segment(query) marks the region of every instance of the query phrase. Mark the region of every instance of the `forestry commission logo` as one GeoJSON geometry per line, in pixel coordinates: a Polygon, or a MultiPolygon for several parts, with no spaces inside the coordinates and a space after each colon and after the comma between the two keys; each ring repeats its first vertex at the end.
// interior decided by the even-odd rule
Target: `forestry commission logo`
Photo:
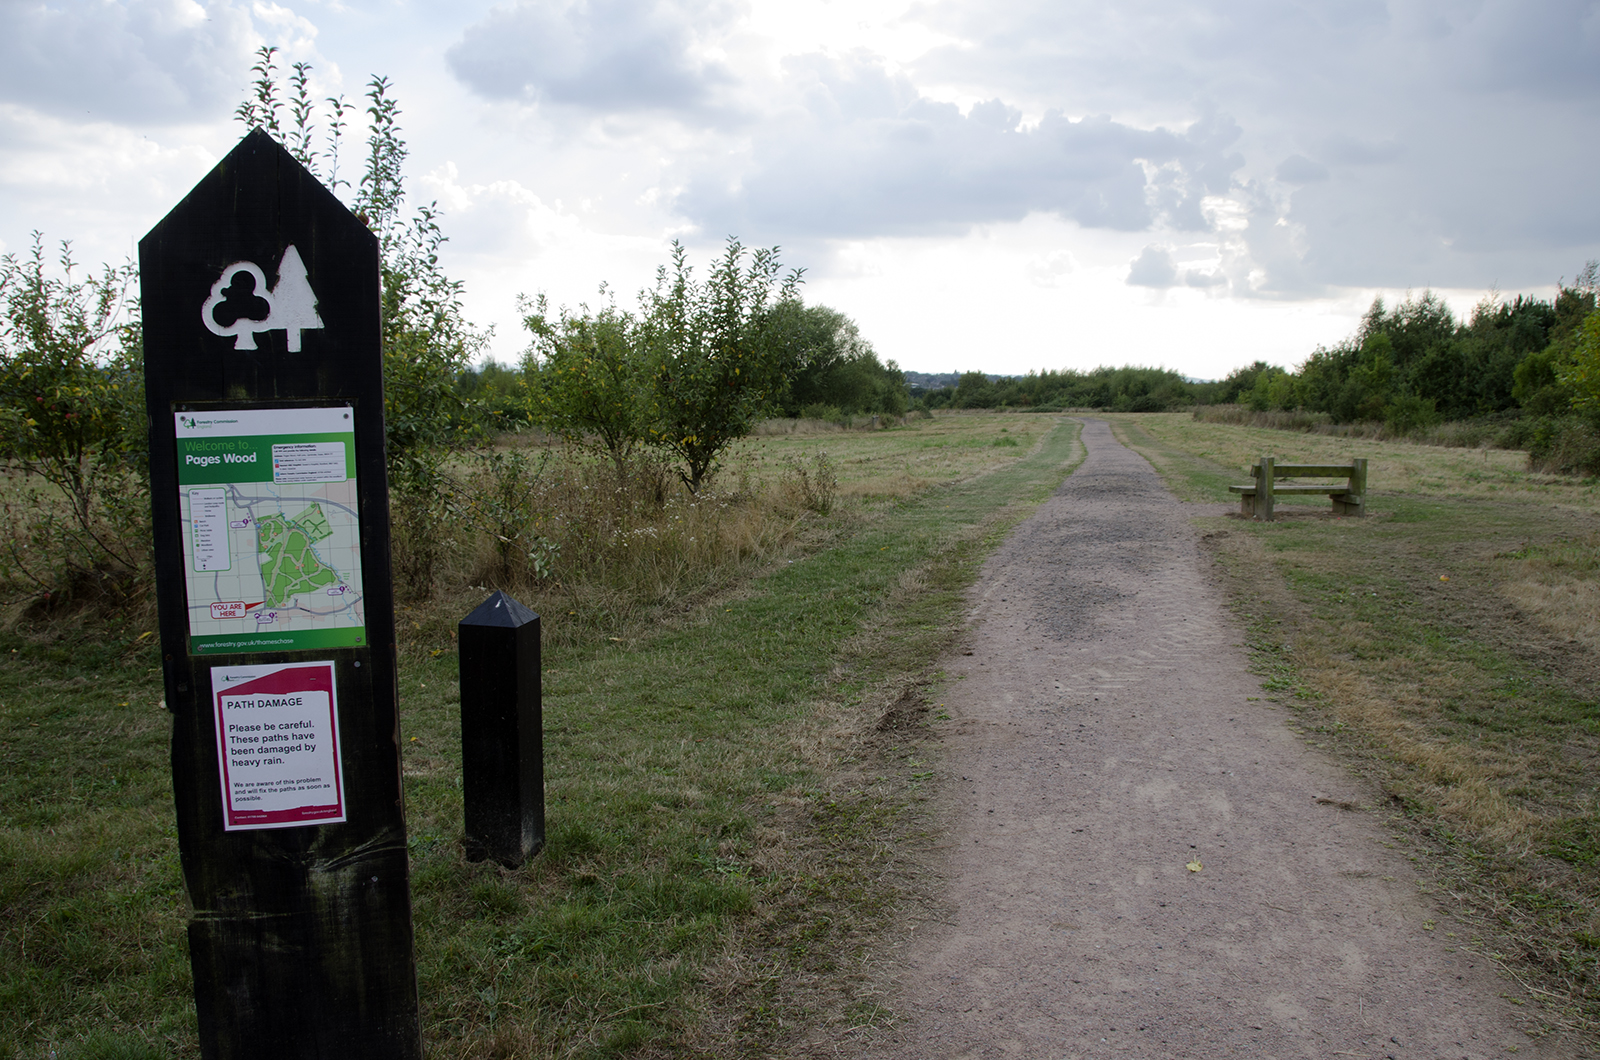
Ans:
{"type": "Polygon", "coordinates": [[[302,330],[322,329],[323,324],[317,312],[317,296],[309,284],[305,266],[295,247],[289,244],[277,266],[277,284],[269,290],[264,271],[255,262],[241,261],[228,265],[222,270],[201,310],[202,320],[207,329],[218,336],[235,338],[234,349],[239,350],[256,350],[256,333],[274,330],[285,330],[288,352],[301,352],[302,330]]]}

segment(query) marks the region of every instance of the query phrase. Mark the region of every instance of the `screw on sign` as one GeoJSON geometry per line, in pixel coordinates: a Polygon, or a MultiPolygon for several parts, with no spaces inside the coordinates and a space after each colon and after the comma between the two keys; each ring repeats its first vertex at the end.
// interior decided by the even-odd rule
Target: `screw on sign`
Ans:
{"type": "Polygon", "coordinates": [[[378,248],[374,235],[264,131],[251,132],[140,244],[153,531],[164,682],[173,721],[173,787],[181,861],[193,911],[187,930],[201,1051],[208,1060],[307,1058],[420,1060],[421,1048],[401,785],[381,372],[378,248]]]}

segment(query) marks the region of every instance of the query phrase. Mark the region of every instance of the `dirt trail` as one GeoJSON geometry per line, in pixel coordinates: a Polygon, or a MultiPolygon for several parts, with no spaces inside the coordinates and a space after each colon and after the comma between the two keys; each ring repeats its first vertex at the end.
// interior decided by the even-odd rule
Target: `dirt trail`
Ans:
{"type": "Polygon", "coordinates": [[[866,1058],[1273,1057],[1517,1058],[1583,1056],[1574,1046],[1532,1039],[1518,1029],[1517,986],[1478,954],[1455,948],[1466,933],[1419,890],[1417,871],[1385,828],[1380,796],[1303,745],[1248,672],[1239,632],[1207,577],[1190,506],[1176,502],[1144,460],[1116,442],[1103,421],[1087,422],[1085,463],[993,557],[975,591],[972,654],[951,661],[945,767],[952,777],[938,812],[944,835],[940,906],[908,931],[885,961],[887,1003],[902,1017],[890,1026],[810,1043],[806,1053],[866,1058]]]}

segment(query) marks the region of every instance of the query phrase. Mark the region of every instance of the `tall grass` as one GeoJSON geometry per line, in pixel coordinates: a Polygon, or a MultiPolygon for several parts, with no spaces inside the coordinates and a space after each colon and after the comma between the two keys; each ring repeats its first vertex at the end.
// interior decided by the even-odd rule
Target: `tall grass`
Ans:
{"type": "Polygon", "coordinates": [[[668,464],[646,453],[620,467],[583,450],[561,445],[500,449],[471,457],[453,470],[448,502],[456,513],[452,535],[433,574],[446,596],[492,588],[505,589],[542,610],[605,616],[613,626],[625,625],[664,607],[675,606],[781,555],[832,508],[839,487],[826,454],[788,461],[775,476],[758,476],[747,466],[736,466],[697,494],[686,491],[668,464]]]}
{"type": "Polygon", "coordinates": [[[1471,419],[1429,423],[1407,428],[1383,422],[1334,423],[1326,413],[1297,410],[1254,410],[1242,405],[1198,406],[1191,415],[1199,422],[1378,441],[1405,441],[1438,447],[1527,450],[1529,471],[1590,477],[1600,476],[1600,425],[1582,416],[1519,415],[1515,413],[1490,415],[1471,419]]]}

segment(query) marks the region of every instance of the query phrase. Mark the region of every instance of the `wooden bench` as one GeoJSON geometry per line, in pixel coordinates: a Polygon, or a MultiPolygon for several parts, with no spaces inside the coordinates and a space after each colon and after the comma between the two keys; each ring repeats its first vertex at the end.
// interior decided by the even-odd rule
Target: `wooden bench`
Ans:
{"type": "Polygon", "coordinates": [[[1367,463],[1365,458],[1354,459],[1348,464],[1278,464],[1273,456],[1264,456],[1252,466],[1253,484],[1229,486],[1229,492],[1241,495],[1241,515],[1268,521],[1274,521],[1276,497],[1291,495],[1329,495],[1334,514],[1360,516],[1365,514],[1367,463]],[[1305,478],[1340,479],[1340,482],[1308,483],[1292,481],[1305,478]]]}

